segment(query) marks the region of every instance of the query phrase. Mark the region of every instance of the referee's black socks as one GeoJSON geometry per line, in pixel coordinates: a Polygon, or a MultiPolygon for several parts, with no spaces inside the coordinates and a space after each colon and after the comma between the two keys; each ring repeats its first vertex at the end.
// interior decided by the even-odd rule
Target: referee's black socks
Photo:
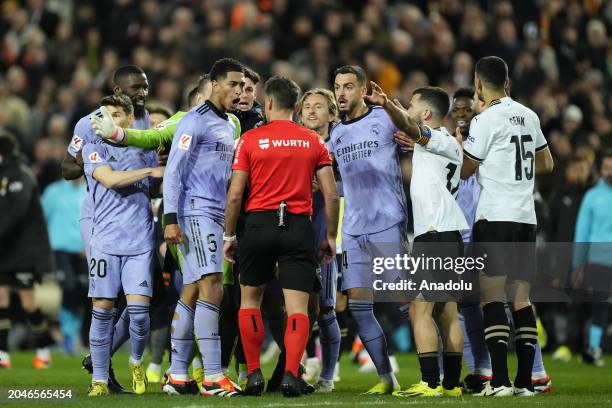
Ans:
{"type": "Polygon", "coordinates": [[[485,340],[490,354],[492,371],[492,375],[491,386],[498,387],[502,385],[507,386],[511,385],[508,374],[507,358],[507,354],[510,329],[503,302],[492,302],[485,305],[483,309],[485,340]]]}
{"type": "Polygon", "coordinates": [[[9,314],[9,307],[0,307],[0,351],[8,352],[8,335],[11,325],[9,314]]]}
{"type": "Polygon", "coordinates": [[[513,318],[515,329],[515,345],[518,362],[516,378],[514,384],[518,388],[526,388],[533,390],[531,381],[534,358],[538,339],[535,315],[531,306],[528,306],[513,312],[513,318]]]}

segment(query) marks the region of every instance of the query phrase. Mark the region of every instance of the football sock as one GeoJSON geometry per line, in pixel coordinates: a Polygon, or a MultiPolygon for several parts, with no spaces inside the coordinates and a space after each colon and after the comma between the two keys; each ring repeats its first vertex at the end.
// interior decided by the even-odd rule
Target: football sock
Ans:
{"type": "Polygon", "coordinates": [[[183,376],[187,377],[188,371],[188,367],[192,359],[192,355],[194,336],[194,321],[195,311],[179,299],[176,307],[174,317],[172,321],[171,340],[171,373],[173,377],[178,376],[183,376]]]}
{"type": "Polygon", "coordinates": [[[334,310],[324,315],[319,316],[318,323],[319,328],[322,357],[322,367],[320,375],[320,378],[326,380],[333,380],[333,375],[336,363],[339,357],[341,337],[340,334],[340,328],[334,310]]]}
{"type": "Polygon", "coordinates": [[[92,315],[92,319],[90,327],[89,338],[91,358],[93,367],[93,380],[107,383],[108,379],[110,358],[111,336],[113,328],[113,315],[112,311],[99,308],[93,306],[92,315]]]}
{"type": "Polygon", "coordinates": [[[515,343],[516,353],[518,361],[516,377],[514,383],[515,387],[522,388],[532,388],[531,380],[532,376],[532,371],[537,344],[538,339],[535,315],[531,306],[528,306],[513,312],[513,319],[515,327],[515,343]]]}
{"type": "Polygon", "coordinates": [[[485,305],[483,309],[485,341],[487,345],[491,359],[492,371],[492,375],[491,386],[498,387],[502,385],[507,386],[511,386],[508,374],[507,355],[509,335],[510,329],[503,302],[492,302],[485,305]]]}
{"type": "Polygon", "coordinates": [[[350,311],[357,323],[359,336],[365,348],[372,359],[379,375],[391,373],[392,370],[389,359],[386,341],[383,330],[374,315],[372,301],[358,300],[354,300],[350,299],[348,305],[350,311]]]}
{"type": "Polygon", "coordinates": [[[286,354],[286,367],[285,371],[291,372],[296,378],[298,375],[298,371],[302,356],[304,353],[308,338],[310,328],[308,316],[299,313],[295,313],[289,316],[288,316],[284,339],[286,354]]]}
{"type": "Polygon", "coordinates": [[[439,386],[440,380],[440,372],[438,362],[438,352],[430,352],[428,353],[419,353],[418,357],[421,373],[422,381],[426,382],[430,388],[435,388],[439,386]]]}
{"type": "Polygon", "coordinates": [[[250,374],[256,369],[260,368],[260,355],[265,333],[262,317],[260,309],[240,309],[239,311],[238,318],[243,349],[246,358],[248,374],[250,374]]]}
{"type": "Polygon", "coordinates": [[[442,384],[445,389],[450,390],[454,388],[459,386],[460,376],[461,372],[462,356],[462,352],[444,352],[443,356],[444,376],[442,384]]]}
{"type": "Polygon", "coordinates": [[[126,308],[129,314],[130,319],[129,324],[129,329],[131,348],[131,357],[134,362],[141,362],[142,358],[148,339],[150,328],[149,303],[147,303],[136,301],[128,301],[126,308]]]}
{"type": "Polygon", "coordinates": [[[205,377],[209,382],[209,377],[216,378],[218,374],[222,374],[221,365],[221,344],[219,333],[219,307],[213,304],[203,300],[197,300],[196,305],[194,329],[200,351],[202,355],[205,377]]]}

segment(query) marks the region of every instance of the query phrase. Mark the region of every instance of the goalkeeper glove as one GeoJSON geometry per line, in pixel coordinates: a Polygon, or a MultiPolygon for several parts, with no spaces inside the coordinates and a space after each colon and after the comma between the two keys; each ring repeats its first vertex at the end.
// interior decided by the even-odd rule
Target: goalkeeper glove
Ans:
{"type": "Polygon", "coordinates": [[[127,136],[124,129],[115,125],[112,117],[109,111],[104,106],[100,108],[100,110],[102,117],[93,114],[90,119],[92,127],[96,134],[101,138],[121,145],[125,144],[127,136]]]}

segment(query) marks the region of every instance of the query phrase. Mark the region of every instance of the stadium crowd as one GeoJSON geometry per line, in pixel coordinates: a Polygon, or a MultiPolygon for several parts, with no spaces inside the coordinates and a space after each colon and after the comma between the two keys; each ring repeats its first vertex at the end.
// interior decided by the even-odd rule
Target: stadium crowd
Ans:
{"type": "MultiPolygon", "coordinates": [[[[83,292],[87,286],[86,264],[77,222],[79,204],[87,192],[83,181],[63,181],[60,167],[77,121],[97,108],[103,96],[112,93],[111,76],[119,66],[129,63],[143,68],[150,85],[147,108],[163,106],[174,112],[188,109],[186,90],[196,85],[199,76],[221,57],[237,58],[265,79],[277,74],[294,79],[304,91],[316,87],[331,88],[335,68],[349,64],[361,65],[382,90],[407,105],[414,89],[431,84],[452,92],[473,85],[474,63],[482,57],[495,53],[509,64],[511,97],[536,111],[555,161],[554,173],[537,179],[536,197],[539,235],[543,241],[573,242],[581,200],[599,178],[599,158],[612,144],[612,1],[583,0],[507,1],[481,1],[292,0],[171,0],[115,0],[111,2],[82,1],[3,0],[0,19],[0,126],[15,134],[38,183],[57,270],[54,276],[61,284],[65,294],[58,320],[63,322],[62,332],[73,335],[80,326],[83,292]],[[81,263],[82,276],[66,276],[60,265],[81,263]]],[[[579,314],[607,324],[607,310],[541,304],[537,306],[548,340],[548,347],[560,360],[588,349],[594,332],[600,340],[607,327],[594,331],[579,314]]],[[[411,171],[411,161],[405,158],[401,168],[407,177],[411,171]]],[[[387,312],[394,328],[399,317],[387,312]]],[[[75,350],[71,342],[63,343],[69,353],[75,350]]]]}

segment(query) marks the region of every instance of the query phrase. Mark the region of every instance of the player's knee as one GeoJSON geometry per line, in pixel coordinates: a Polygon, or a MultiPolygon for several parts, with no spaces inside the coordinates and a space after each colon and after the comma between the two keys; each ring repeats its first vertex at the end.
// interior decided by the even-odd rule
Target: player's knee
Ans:
{"type": "Polygon", "coordinates": [[[21,305],[23,309],[26,313],[32,313],[37,309],[37,305],[35,299],[33,290],[22,290],[24,291],[20,291],[20,297],[21,305]]]}
{"type": "Polygon", "coordinates": [[[0,286],[0,308],[5,308],[9,307],[10,303],[10,290],[8,286],[0,286]]]}

